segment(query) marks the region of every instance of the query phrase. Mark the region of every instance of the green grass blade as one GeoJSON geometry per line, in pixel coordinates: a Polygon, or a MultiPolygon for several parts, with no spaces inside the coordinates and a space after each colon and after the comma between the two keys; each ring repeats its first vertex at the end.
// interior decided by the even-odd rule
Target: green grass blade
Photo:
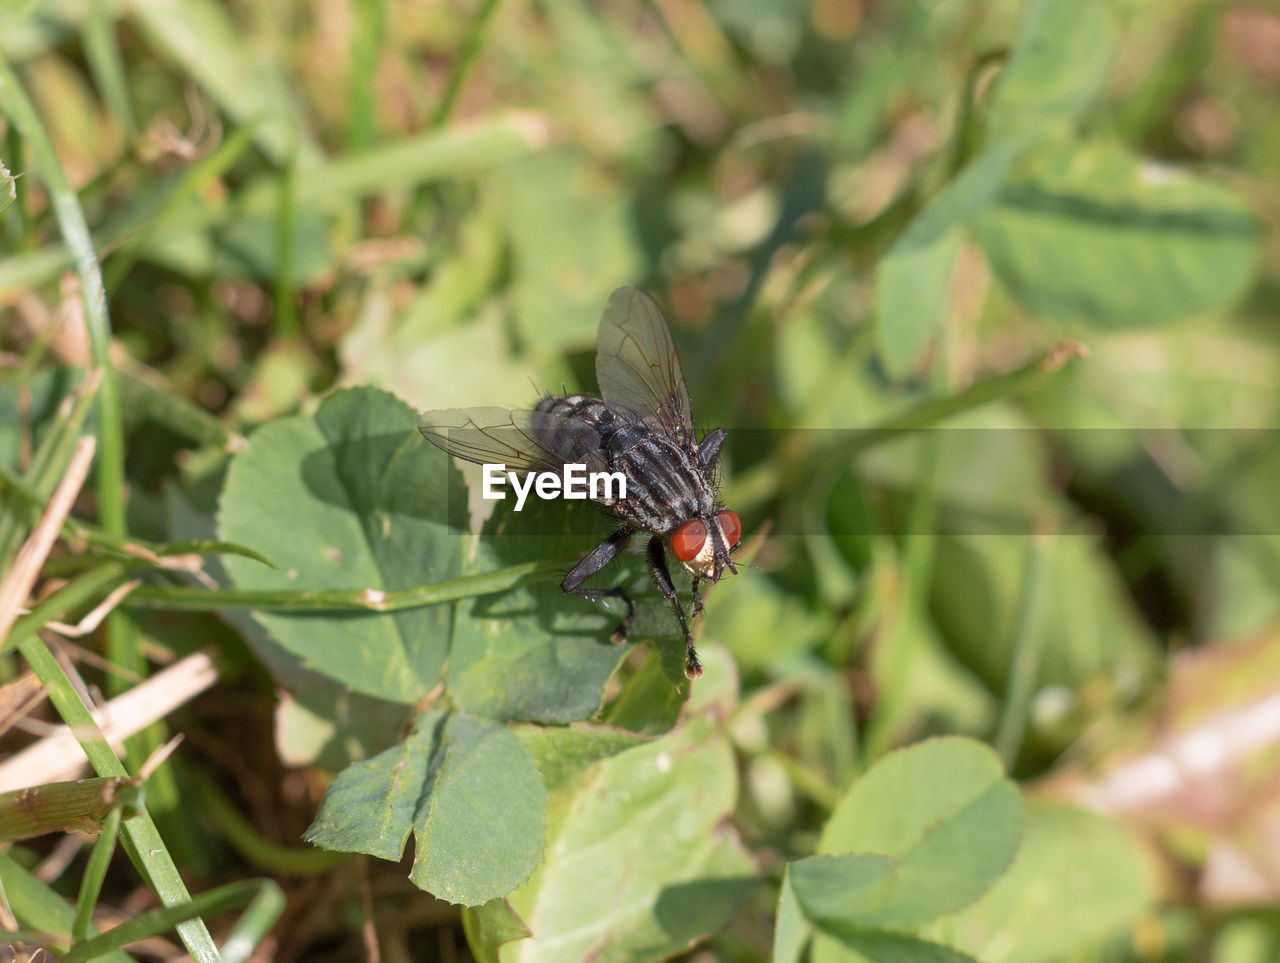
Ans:
{"type": "Polygon", "coordinates": [[[284,612],[332,612],[345,611],[392,612],[486,595],[511,589],[532,576],[548,576],[563,574],[564,566],[562,560],[527,562],[488,572],[474,574],[414,588],[388,592],[369,589],[289,591],[224,589],[211,590],[172,586],[140,586],[122,603],[128,607],[184,611],[215,611],[223,609],[249,609],[284,612]]]}
{"type": "Polygon", "coordinates": [[[186,905],[149,911],[138,915],[103,934],[77,946],[62,958],[65,963],[87,963],[103,953],[160,934],[193,921],[199,916],[218,914],[244,907],[249,907],[220,956],[212,957],[226,963],[245,960],[284,909],[284,896],[278,885],[269,880],[251,880],[226,885],[200,895],[186,905]]]}
{"type": "Polygon", "coordinates": [[[386,5],[380,0],[356,0],[352,13],[356,26],[352,33],[350,74],[347,101],[348,105],[345,138],[347,151],[353,153],[364,151],[374,142],[376,134],[377,104],[375,85],[379,71],[379,53],[383,44],[386,22],[386,5]]]}
{"type": "MultiPolygon", "coordinates": [[[[6,943],[26,942],[66,952],[71,942],[70,935],[74,920],[74,912],[61,895],[37,879],[8,853],[0,851],[0,889],[6,904],[25,927],[25,932],[4,932],[6,943]]],[[[133,963],[133,957],[119,950],[112,950],[99,957],[105,963],[133,963]]],[[[97,930],[90,928],[89,933],[96,936],[97,930]]]]}
{"type": "MultiPolygon", "coordinates": [[[[172,857],[146,811],[124,823],[126,846],[132,860],[164,904],[182,920],[177,925],[178,932],[191,957],[199,963],[212,963],[220,958],[204,921],[188,911],[191,898],[172,857]]],[[[49,694],[50,699],[64,722],[72,728],[94,769],[100,776],[128,778],[129,774],[101,735],[96,723],[58,662],[40,639],[32,635],[17,641],[18,648],[49,694]]],[[[113,942],[99,947],[95,952],[106,951],[124,944],[113,942]]]]}
{"type": "Polygon", "coordinates": [[[1007,770],[1012,770],[1024,737],[1040,663],[1041,645],[1045,636],[1041,624],[1052,541],[1052,536],[1037,533],[1030,537],[1017,607],[1011,630],[1012,634],[1010,670],[994,747],[1001,757],[1007,770]]]}
{"type": "Polygon", "coordinates": [[[137,127],[130,101],[124,68],[114,36],[114,19],[112,6],[104,0],[91,0],[82,27],[83,45],[90,69],[110,115],[121,130],[126,143],[132,142],[136,135],[137,127]]]}
{"type": "Polygon", "coordinates": [[[82,877],[76,905],[76,913],[72,926],[72,941],[77,944],[85,942],[90,936],[92,917],[111,858],[114,852],[121,822],[123,809],[117,806],[112,808],[102,826],[100,834],[91,852],[82,877]]]}
{"type": "Polygon", "coordinates": [[[430,121],[430,126],[434,128],[443,127],[454,110],[466,78],[476,61],[483,47],[487,29],[501,0],[485,0],[474,21],[457,55],[447,83],[445,91],[430,121]]]}

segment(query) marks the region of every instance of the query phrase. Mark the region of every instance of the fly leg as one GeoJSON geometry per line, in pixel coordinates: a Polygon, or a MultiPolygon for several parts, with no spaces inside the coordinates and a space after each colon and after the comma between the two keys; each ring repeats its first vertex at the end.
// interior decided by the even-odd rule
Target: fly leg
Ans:
{"type": "Polygon", "coordinates": [[[700,577],[694,576],[692,580],[692,604],[690,613],[690,617],[695,619],[702,613],[704,606],[702,596],[700,592],[700,577]]]}
{"type": "Polygon", "coordinates": [[[689,680],[703,676],[703,668],[698,658],[685,616],[668,569],[664,545],[660,537],[655,536],[649,540],[647,548],[648,565],[652,578],[665,598],[670,600],[683,632],[686,646],[686,660],[685,675],[689,680]]]}
{"type": "Polygon", "coordinates": [[[578,587],[586,580],[603,569],[625,549],[633,534],[633,529],[623,527],[615,532],[583,558],[565,577],[561,584],[563,593],[579,596],[597,602],[606,597],[621,598],[627,605],[627,614],[611,634],[611,641],[619,645],[626,641],[629,625],[635,613],[634,603],[621,585],[608,589],[585,589],[578,587]]]}

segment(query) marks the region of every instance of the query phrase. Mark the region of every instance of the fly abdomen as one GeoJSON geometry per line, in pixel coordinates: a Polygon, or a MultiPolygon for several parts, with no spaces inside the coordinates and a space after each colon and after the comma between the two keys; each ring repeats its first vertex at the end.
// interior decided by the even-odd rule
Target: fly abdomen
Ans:
{"type": "Polygon", "coordinates": [[[628,410],[616,408],[601,400],[581,395],[564,397],[549,397],[540,401],[534,409],[535,413],[543,416],[538,422],[541,433],[546,436],[538,439],[549,449],[563,455],[573,453],[584,454],[588,448],[597,451],[607,446],[612,435],[624,426],[640,424],[638,416],[628,410]]]}

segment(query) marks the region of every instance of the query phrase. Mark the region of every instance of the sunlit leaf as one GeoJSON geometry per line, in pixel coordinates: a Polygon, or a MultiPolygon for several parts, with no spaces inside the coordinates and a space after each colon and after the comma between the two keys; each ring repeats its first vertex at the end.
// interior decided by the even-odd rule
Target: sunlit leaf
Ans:
{"type": "Polygon", "coordinates": [[[390,860],[399,860],[411,831],[416,839],[415,858],[410,878],[419,886],[443,899],[474,907],[507,894],[530,874],[542,857],[547,797],[531,757],[507,727],[460,713],[431,712],[423,716],[410,739],[340,773],[325,798],[306,838],[329,849],[366,853],[390,860]]]}
{"type": "Polygon", "coordinates": [[[592,958],[599,960],[657,959],[676,952],[722,925],[755,879],[755,868],[734,832],[724,824],[737,795],[736,769],[727,740],[711,715],[702,715],[661,738],[595,763],[551,814],[547,860],[509,902],[535,935],[503,947],[499,957],[507,963],[592,958]]]}
{"type": "Polygon", "coordinates": [[[1078,147],[1057,144],[1042,149],[1010,178],[993,204],[975,221],[976,234],[999,278],[1028,311],[1043,316],[1082,321],[1107,328],[1131,328],[1226,308],[1240,296],[1253,275],[1258,258],[1257,223],[1245,200],[1235,191],[1182,169],[1141,159],[1116,144],[1100,141],[1078,147]]]}
{"type": "MultiPolygon", "coordinates": [[[[346,588],[385,592],[449,578],[461,571],[461,531],[466,527],[466,495],[459,476],[442,452],[425,443],[413,428],[417,414],[390,395],[370,389],[352,389],[330,396],[312,416],[298,416],[273,422],[251,436],[247,449],[232,460],[221,502],[218,520],[223,537],[259,549],[279,566],[278,572],[237,556],[225,557],[226,568],[237,587],[288,592],[301,589],[346,588]]],[[[448,651],[451,616],[449,605],[418,608],[389,614],[295,615],[263,613],[254,616],[280,644],[314,669],[366,694],[392,701],[413,701],[425,695],[437,681],[448,651]]]]}
{"type": "Polygon", "coordinates": [[[1019,791],[1004,775],[999,759],[987,745],[960,738],[933,739],[887,755],[858,779],[840,801],[824,829],[818,847],[819,853],[873,853],[896,862],[894,871],[876,897],[850,909],[849,917],[867,928],[915,926],[974,901],[1009,867],[1021,839],[1022,801],[1019,791]]]}

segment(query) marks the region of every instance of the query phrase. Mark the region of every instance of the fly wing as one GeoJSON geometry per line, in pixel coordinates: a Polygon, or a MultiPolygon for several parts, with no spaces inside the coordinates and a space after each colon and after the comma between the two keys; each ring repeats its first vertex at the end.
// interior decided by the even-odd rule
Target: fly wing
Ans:
{"type": "Polygon", "coordinates": [[[656,427],[684,442],[696,443],[688,392],[667,326],[658,306],[648,294],[630,287],[623,287],[614,291],[608,300],[599,331],[596,364],[598,382],[604,401],[632,409],[656,427]]]}
{"type": "Polygon", "coordinates": [[[419,416],[416,426],[424,437],[449,454],[477,464],[502,464],[514,470],[559,472],[567,462],[585,463],[589,471],[606,470],[599,451],[598,435],[592,427],[579,421],[540,411],[513,410],[497,407],[474,407],[428,411],[419,416]]]}
{"type": "Polygon", "coordinates": [[[533,424],[535,412],[491,407],[427,411],[418,417],[417,426],[424,437],[449,454],[477,464],[499,463],[516,470],[559,471],[564,461],[539,443],[533,424]]]}

